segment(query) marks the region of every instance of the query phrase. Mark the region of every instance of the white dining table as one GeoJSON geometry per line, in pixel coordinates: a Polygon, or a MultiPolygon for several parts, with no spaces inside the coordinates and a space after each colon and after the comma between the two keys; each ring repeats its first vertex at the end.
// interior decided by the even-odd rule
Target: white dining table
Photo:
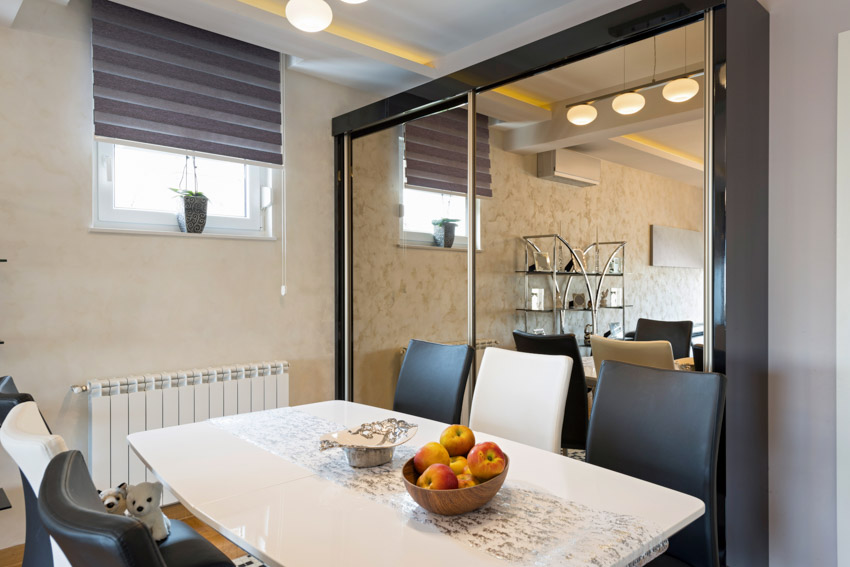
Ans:
{"type": "MultiPolygon", "coordinates": [[[[241,438],[208,421],[131,434],[127,438],[134,453],[191,513],[240,547],[266,563],[269,567],[346,566],[415,567],[449,564],[467,567],[511,565],[502,559],[454,538],[427,522],[415,521],[403,510],[379,502],[241,438]]],[[[633,516],[660,529],[654,541],[637,542],[627,555],[609,564],[613,567],[627,566],[659,544],[705,513],[702,501],[691,496],[546,451],[476,431],[477,441],[496,441],[511,459],[506,487],[516,483],[598,510],[633,516]]],[[[340,401],[328,401],[291,408],[348,427],[392,417],[418,424],[418,434],[409,442],[416,447],[438,439],[446,424],[360,404],[340,401]]],[[[247,420],[261,419],[265,411],[240,417],[247,420]]],[[[339,459],[344,459],[342,452],[335,450],[339,459]]]]}

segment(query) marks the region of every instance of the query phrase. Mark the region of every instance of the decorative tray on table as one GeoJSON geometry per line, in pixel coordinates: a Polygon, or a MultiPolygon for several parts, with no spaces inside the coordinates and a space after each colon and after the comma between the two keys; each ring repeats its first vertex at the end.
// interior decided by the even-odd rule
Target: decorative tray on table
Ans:
{"type": "Polygon", "coordinates": [[[378,466],[391,461],[396,447],[408,441],[415,436],[418,430],[418,425],[394,418],[390,418],[379,421],[362,424],[358,427],[326,434],[320,438],[320,451],[335,448],[342,448],[351,467],[369,467],[378,466]]]}

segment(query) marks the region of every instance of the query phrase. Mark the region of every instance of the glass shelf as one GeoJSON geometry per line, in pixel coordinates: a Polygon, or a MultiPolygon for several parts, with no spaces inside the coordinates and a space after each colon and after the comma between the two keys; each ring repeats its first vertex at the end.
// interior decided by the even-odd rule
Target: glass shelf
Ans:
{"type": "MultiPolygon", "coordinates": [[[[537,309],[517,308],[515,311],[535,313],[553,313],[554,311],[563,312],[589,312],[592,310],[587,308],[579,309],[562,308],[550,309],[537,309]]],[[[622,306],[601,306],[597,309],[620,310],[633,307],[633,305],[626,305],[622,306]]]]}
{"type": "MultiPolygon", "coordinates": [[[[516,273],[520,274],[535,275],[543,275],[552,276],[552,271],[530,271],[516,270],[516,273]]],[[[620,273],[610,273],[588,272],[586,276],[600,276],[604,275],[610,277],[621,277],[628,274],[620,273]]],[[[572,272],[558,271],[555,275],[572,276],[583,276],[583,272],[572,272]]]]}

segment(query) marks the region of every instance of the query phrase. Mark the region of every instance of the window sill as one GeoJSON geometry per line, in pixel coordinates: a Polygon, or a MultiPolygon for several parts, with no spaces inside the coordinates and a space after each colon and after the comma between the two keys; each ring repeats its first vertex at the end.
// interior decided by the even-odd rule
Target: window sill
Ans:
{"type": "Polygon", "coordinates": [[[242,240],[259,241],[276,241],[277,237],[264,235],[247,235],[206,233],[186,233],[175,231],[129,229],[115,228],[89,227],[89,233],[96,233],[117,234],[134,235],[159,236],[189,238],[214,239],[242,240]]]}
{"type": "MultiPolygon", "coordinates": [[[[467,245],[459,245],[448,248],[440,247],[435,245],[417,244],[399,242],[397,245],[398,248],[422,250],[440,251],[447,252],[460,252],[467,253],[467,245]]],[[[480,248],[476,252],[483,252],[480,248]]]]}

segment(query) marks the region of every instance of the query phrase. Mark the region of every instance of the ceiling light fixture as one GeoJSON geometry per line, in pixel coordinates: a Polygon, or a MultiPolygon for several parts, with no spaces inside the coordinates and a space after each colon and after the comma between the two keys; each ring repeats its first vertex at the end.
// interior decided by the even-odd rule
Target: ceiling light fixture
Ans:
{"type": "Polygon", "coordinates": [[[577,126],[583,126],[592,123],[597,118],[598,112],[596,108],[588,104],[580,104],[569,108],[567,112],[567,117],[568,121],[577,126]]]}
{"type": "Polygon", "coordinates": [[[694,97],[699,91],[699,84],[696,80],[689,78],[680,78],[672,81],[665,85],[662,91],[663,97],[670,102],[679,103],[687,101],[694,97]]]}
{"type": "MultiPolygon", "coordinates": [[[[670,82],[664,86],[662,93],[663,97],[670,102],[679,103],[687,101],[694,97],[699,91],[699,83],[690,77],[681,77],[670,82]]],[[[684,27],[684,49],[682,50],[684,55],[684,72],[687,72],[688,61],[687,50],[688,46],[687,35],[687,27],[684,27]]]]}
{"type": "Polygon", "coordinates": [[[636,92],[628,92],[619,95],[613,99],[612,104],[613,110],[622,115],[629,115],[637,113],[644,108],[646,102],[644,96],[636,92]]]}
{"type": "MultiPolygon", "coordinates": [[[[646,102],[644,96],[636,92],[624,92],[613,98],[612,105],[613,110],[622,115],[629,115],[637,113],[644,108],[646,102]]],[[[623,91],[626,91],[626,46],[623,47],[623,91]]]]}
{"type": "Polygon", "coordinates": [[[286,16],[290,23],[299,30],[312,33],[321,31],[327,28],[331,23],[333,18],[333,14],[329,5],[323,0],[289,0],[285,9],[286,16]]]}
{"type": "Polygon", "coordinates": [[[368,0],[341,0],[345,3],[352,4],[358,4],[366,2],[368,0]]]}

